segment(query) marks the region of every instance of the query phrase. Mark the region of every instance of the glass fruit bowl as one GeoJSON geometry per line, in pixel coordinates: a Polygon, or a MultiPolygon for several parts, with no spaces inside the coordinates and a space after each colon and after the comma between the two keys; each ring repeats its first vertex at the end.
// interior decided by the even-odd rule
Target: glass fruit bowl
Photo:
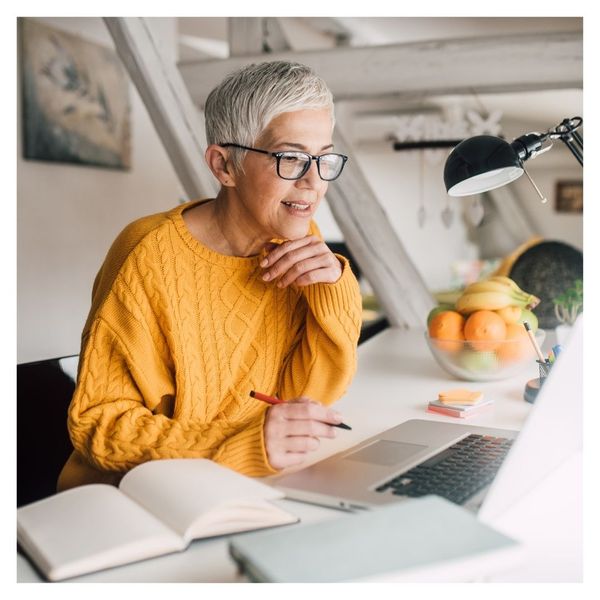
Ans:
{"type": "MultiPolygon", "coordinates": [[[[535,362],[538,357],[529,338],[526,333],[516,339],[499,341],[485,340],[476,341],[458,340],[447,340],[432,338],[425,332],[426,342],[435,359],[442,368],[459,379],[473,381],[488,381],[499,380],[512,377],[528,367],[535,367],[535,362]]],[[[545,338],[545,330],[538,329],[534,335],[540,348],[545,338]]]]}

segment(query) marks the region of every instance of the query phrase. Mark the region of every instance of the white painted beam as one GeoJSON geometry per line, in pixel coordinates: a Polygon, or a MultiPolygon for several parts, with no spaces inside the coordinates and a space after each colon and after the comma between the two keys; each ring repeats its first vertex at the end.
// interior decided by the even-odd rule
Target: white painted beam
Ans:
{"type": "Polygon", "coordinates": [[[515,35],[436,41],[357,48],[339,47],[322,51],[284,52],[271,54],[233,57],[227,60],[180,63],[180,70],[194,101],[202,107],[210,90],[221,81],[224,74],[247,64],[267,60],[292,60],[308,65],[326,80],[336,100],[387,95],[414,96],[454,94],[493,93],[566,88],[581,88],[583,84],[583,52],[582,35],[576,32],[515,35]]]}
{"type": "Polygon", "coordinates": [[[174,61],[169,59],[169,53],[162,49],[160,42],[153,34],[146,18],[103,18],[115,43],[116,49],[130,76],[137,88],[183,187],[189,199],[214,196],[217,188],[215,180],[204,161],[206,142],[202,113],[194,105],[184,82],[174,61]]]}
{"type": "Polygon", "coordinates": [[[338,45],[336,36],[334,34],[325,32],[320,28],[314,26],[311,18],[301,17],[279,17],[278,20],[291,49],[297,52],[303,52],[313,50],[321,50],[333,48],[338,45]]]}
{"type": "MultiPolygon", "coordinates": [[[[264,52],[263,46],[264,30],[264,19],[257,17],[231,17],[227,19],[228,25],[228,33],[230,56],[237,57],[251,55],[258,55],[264,52]]],[[[226,73],[222,72],[221,80],[226,73]]]]}
{"type": "Polygon", "coordinates": [[[341,19],[337,17],[303,17],[302,21],[306,23],[314,29],[334,38],[336,45],[348,44],[350,42],[353,35],[351,30],[347,26],[343,24],[341,19]]]}
{"type": "Polygon", "coordinates": [[[435,303],[422,278],[392,226],[388,217],[365,177],[351,147],[337,127],[334,133],[335,151],[349,155],[350,159],[341,177],[330,184],[327,193],[328,204],[351,252],[374,291],[390,323],[395,326],[406,327],[424,327],[428,313],[435,303]]]}
{"type": "Polygon", "coordinates": [[[276,17],[266,17],[266,44],[268,52],[279,52],[291,50],[291,46],[287,37],[286,32],[282,26],[281,19],[276,17]]]}
{"type": "Polygon", "coordinates": [[[277,18],[271,17],[230,17],[228,20],[230,57],[235,57],[251,55],[257,55],[283,51],[290,49],[277,18]]]}

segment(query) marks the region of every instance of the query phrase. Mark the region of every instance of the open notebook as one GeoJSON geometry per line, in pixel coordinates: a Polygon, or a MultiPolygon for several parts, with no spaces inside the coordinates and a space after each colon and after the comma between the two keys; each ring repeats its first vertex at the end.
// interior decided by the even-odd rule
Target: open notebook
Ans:
{"type": "Polygon", "coordinates": [[[298,518],[269,502],[283,497],[283,493],[206,459],[170,459],[151,461],[138,466],[125,475],[118,488],[102,484],[87,485],[69,490],[20,508],[17,512],[17,535],[19,544],[48,579],[59,580],[185,549],[192,539],[201,538],[297,522],[298,518]]]}

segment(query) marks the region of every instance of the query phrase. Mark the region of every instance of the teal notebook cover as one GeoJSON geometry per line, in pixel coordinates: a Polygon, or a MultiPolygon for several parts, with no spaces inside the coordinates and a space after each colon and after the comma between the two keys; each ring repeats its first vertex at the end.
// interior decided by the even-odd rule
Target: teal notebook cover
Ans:
{"type": "Polygon", "coordinates": [[[477,520],[474,514],[440,497],[428,496],[353,514],[345,514],[330,520],[276,530],[256,532],[232,537],[229,546],[230,554],[250,580],[264,582],[337,582],[376,578],[381,575],[414,571],[438,564],[464,560],[518,547],[516,542],[477,520]]]}

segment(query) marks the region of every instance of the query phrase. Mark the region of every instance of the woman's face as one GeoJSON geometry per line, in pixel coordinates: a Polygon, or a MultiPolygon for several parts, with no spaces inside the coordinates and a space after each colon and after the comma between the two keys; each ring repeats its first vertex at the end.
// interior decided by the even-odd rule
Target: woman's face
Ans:
{"type": "MultiPolygon", "coordinates": [[[[242,217],[250,235],[258,236],[265,241],[275,238],[288,239],[298,239],[307,235],[309,223],[326,192],[328,184],[319,177],[316,162],[312,162],[309,171],[299,180],[287,180],[280,178],[277,173],[275,157],[248,151],[243,163],[244,173],[235,175],[236,195],[241,203],[242,217]]],[[[272,152],[289,150],[303,151],[315,156],[332,151],[332,120],[330,110],[318,110],[305,110],[283,113],[272,120],[254,146],[272,152]]]]}

